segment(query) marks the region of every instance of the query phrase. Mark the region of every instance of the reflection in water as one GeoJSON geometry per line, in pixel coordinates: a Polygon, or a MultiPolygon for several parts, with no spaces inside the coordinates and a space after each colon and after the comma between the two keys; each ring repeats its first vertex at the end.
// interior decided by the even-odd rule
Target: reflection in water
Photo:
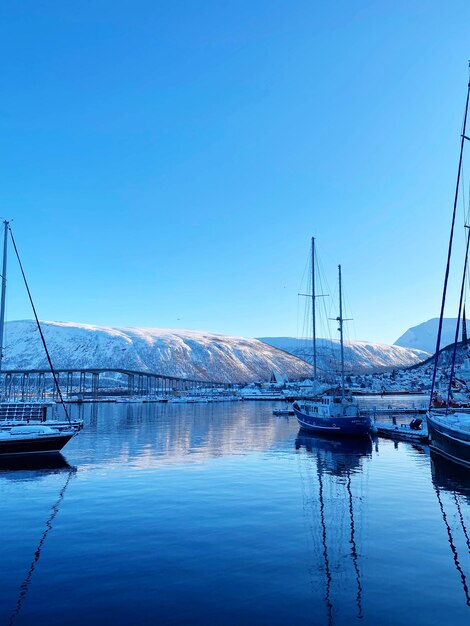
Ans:
{"type": "MultiPolygon", "coordinates": [[[[72,626],[107,620],[117,624],[188,624],[204,626],[215,621],[231,626],[259,623],[309,625],[400,624],[466,624],[470,615],[431,478],[429,449],[402,442],[395,451],[392,441],[337,441],[305,436],[297,438],[296,422],[272,419],[270,403],[236,403],[224,405],[99,405],[96,415],[89,404],[77,405],[88,425],[67,449],[66,458],[80,469],[80,480],[71,481],[61,502],[55,503],[71,470],[61,456],[46,467],[21,471],[0,471],[2,534],[9,539],[1,543],[0,623],[17,626],[25,621],[60,626],[61,616],[72,626]],[[86,541],[75,541],[86,515],[86,541]],[[421,583],[419,591],[409,581],[409,574],[415,572],[421,583]],[[88,555],[95,555],[91,568],[88,555]]],[[[467,539],[470,534],[470,476],[451,475],[442,461],[432,469],[460,565],[470,587],[470,564],[467,539]]]]}
{"type": "Polygon", "coordinates": [[[470,554],[470,541],[463,516],[460,504],[458,497],[456,493],[454,493],[454,500],[458,512],[459,520],[460,521],[465,538],[467,547],[470,554]]]}
{"type": "Polygon", "coordinates": [[[322,540],[323,556],[324,560],[326,581],[325,586],[325,601],[327,609],[328,621],[329,626],[333,623],[333,606],[331,600],[331,587],[332,579],[328,555],[328,551],[325,516],[325,509],[323,489],[323,483],[321,471],[317,463],[317,468],[319,484],[320,519],[322,531],[322,540]]]}
{"type": "Polygon", "coordinates": [[[71,414],[73,418],[85,419],[85,428],[74,441],[72,450],[79,454],[82,450],[87,455],[80,458],[80,467],[94,466],[97,460],[120,467],[131,462],[134,468],[147,469],[187,463],[198,464],[208,459],[254,450],[263,450],[275,446],[280,433],[286,429],[285,421],[273,420],[270,411],[241,403],[223,403],[184,405],[107,403],[96,409],[96,404],[84,403],[71,406],[71,414]]]}
{"type": "Polygon", "coordinates": [[[446,530],[455,566],[460,578],[467,605],[470,606],[470,594],[466,575],[463,569],[454,537],[454,533],[444,506],[442,494],[447,492],[452,494],[452,500],[456,507],[458,519],[465,539],[467,548],[470,554],[470,544],[469,537],[461,507],[460,499],[463,495],[468,504],[470,500],[470,477],[468,471],[461,467],[444,459],[438,455],[431,453],[431,465],[432,479],[434,488],[446,530]]]}
{"type": "MultiPolygon", "coordinates": [[[[9,620],[9,626],[13,624],[17,617],[20,611],[29,589],[34,571],[41,555],[42,549],[49,533],[54,528],[52,524],[59,511],[60,505],[64,497],[67,488],[72,477],[77,469],[68,465],[62,455],[57,455],[61,457],[64,464],[60,468],[68,468],[67,477],[65,482],[54,505],[52,506],[50,515],[46,522],[44,530],[34,554],[34,556],[27,574],[20,586],[16,605],[11,614],[9,620]]],[[[34,469],[41,469],[41,461],[33,461],[36,466],[34,469]]],[[[43,459],[46,465],[45,470],[58,469],[58,466],[52,468],[47,466],[47,459],[43,459]]],[[[23,467],[22,469],[31,469],[31,461],[28,467],[23,467]]],[[[25,459],[25,465],[28,465],[25,459]]],[[[15,469],[21,469],[16,467],[15,469]]]]}
{"type": "MultiPolygon", "coordinates": [[[[335,525],[337,534],[341,537],[344,529],[338,527],[343,520],[339,510],[340,503],[338,485],[345,485],[347,497],[347,506],[349,526],[349,553],[354,571],[356,591],[357,618],[363,619],[361,574],[359,564],[359,555],[356,536],[356,528],[351,476],[361,471],[363,459],[372,455],[372,442],[369,438],[335,440],[312,436],[308,436],[300,432],[295,443],[297,450],[304,448],[315,459],[318,484],[318,491],[319,513],[321,532],[321,551],[323,563],[325,591],[324,598],[329,626],[333,625],[333,605],[331,589],[333,581],[331,557],[327,533],[325,485],[325,480],[330,489],[336,487],[335,495],[328,500],[335,506],[332,515],[331,536],[335,525]]],[[[311,519],[311,513],[315,503],[315,498],[304,496],[304,507],[308,519],[311,519]]],[[[310,530],[315,543],[315,524],[310,522],[310,530]]],[[[341,548],[340,541],[333,542],[330,536],[330,545],[334,545],[337,550],[341,548]]],[[[307,489],[312,489],[312,481],[310,476],[307,480],[307,489]]],[[[342,573],[340,564],[338,573],[342,573]]]]}
{"type": "Polygon", "coordinates": [[[358,608],[358,618],[363,618],[361,601],[362,593],[362,587],[359,567],[358,564],[358,557],[357,546],[355,536],[355,530],[353,506],[353,500],[351,486],[351,478],[348,473],[347,482],[347,488],[349,499],[350,525],[351,535],[350,533],[351,554],[353,565],[355,571],[357,587],[356,603],[358,608]]]}
{"type": "MultiPolygon", "coordinates": [[[[50,453],[52,454],[29,455],[4,458],[0,458],[0,471],[11,472],[32,471],[41,470],[41,474],[46,473],[57,473],[53,470],[65,470],[71,467],[61,453],[50,453]]],[[[9,474],[4,474],[3,478],[12,476],[9,474]]]]}

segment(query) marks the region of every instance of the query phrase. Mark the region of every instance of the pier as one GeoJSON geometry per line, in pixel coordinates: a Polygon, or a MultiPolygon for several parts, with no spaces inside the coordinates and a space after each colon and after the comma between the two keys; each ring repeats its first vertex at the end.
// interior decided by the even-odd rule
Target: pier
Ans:
{"type": "MultiPolygon", "coordinates": [[[[67,399],[87,399],[98,400],[105,396],[150,398],[151,397],[165,397],[197,389],[225,389],[230,388],[230,384],[226,383],[169,376],[155,373],[121,369],[59,369],[55,371],[63,397],[67,399]]],[[[0,375],[0,395],[3,400],[34,400],[56,399],[57,393],[51,372],[47,369],[32,369],[26,370],[17,369],[13,370],[1,370],[0,375]]]]}

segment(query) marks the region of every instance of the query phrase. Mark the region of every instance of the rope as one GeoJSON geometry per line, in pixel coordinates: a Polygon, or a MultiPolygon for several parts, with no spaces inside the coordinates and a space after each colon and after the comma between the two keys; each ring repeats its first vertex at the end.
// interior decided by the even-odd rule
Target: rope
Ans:
{"type": "Polygon", "coordinates": [[[61,390],[58,381],[46,343],[36,310],[29,287],[23,268],[13,234],[10,226],[9,230],[15,252],[31,305],[44,349],[46,354],[49,365],[60,400],[65,412],[68,422],[72,423],[66,406],[64,402],[61,390]]]}

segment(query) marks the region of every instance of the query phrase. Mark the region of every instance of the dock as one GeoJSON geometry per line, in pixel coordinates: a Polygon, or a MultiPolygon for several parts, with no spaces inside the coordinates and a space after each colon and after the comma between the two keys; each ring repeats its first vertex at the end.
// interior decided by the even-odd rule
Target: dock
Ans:
{"type": "Polygon", "coordinates": [[[391,406],[386,407],[361,408],[361,414],[370,415],[423,415],[428,411],[427,407],[417,407],[395,408],[391,406]]]}
{"type": "Polygon", "coordinates": [[[424,421],[419,429],[412,429],[409,424],[398,424],[379,422],[374,422],[373,431],[380,436],[394,439],[398,439],[423,443],[427,443],[429,439],[427,425],[424,421]]]}

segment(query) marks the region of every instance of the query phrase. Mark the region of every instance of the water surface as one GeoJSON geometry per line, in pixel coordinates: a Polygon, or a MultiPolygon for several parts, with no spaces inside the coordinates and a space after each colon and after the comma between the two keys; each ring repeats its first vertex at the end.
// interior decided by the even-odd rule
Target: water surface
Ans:
{"type": "Polygon", "coordinates": [[[205,405],[111,404],[73,406],[74,417],[83,414],[87,428],[64,449],[64,461],[13,470],[0,467],[1,525],[0,624],[92,625],[97,624],[262,624],[470,624],[469,590],[470,564],[470,477],[442,460],[431,458],[427,447],[384,440],[337,442],[299,435],[296,419],[273,417],[271,402],[244,402],[205,405]]]}

